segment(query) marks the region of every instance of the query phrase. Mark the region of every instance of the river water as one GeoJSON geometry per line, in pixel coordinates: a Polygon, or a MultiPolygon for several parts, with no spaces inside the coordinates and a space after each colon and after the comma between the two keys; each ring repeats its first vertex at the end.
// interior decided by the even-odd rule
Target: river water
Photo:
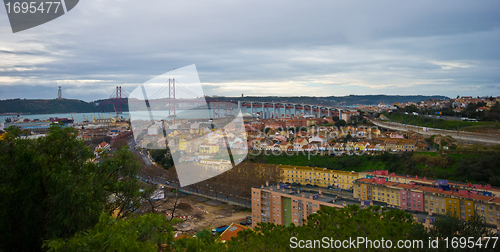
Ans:
{"type": "MultiPolygon", "coordinates": [[[[43,120],[47,120],[52,117],[53,118],[57,117],[62,118],[73,118],[75,123],[82,122],[86,120],[92,121],[95,117],[97,119],[115,117],[116,114],[112,112],[106,112],[104,113],[71,113],[49,114],[39,114],[19,115],[24,119],[28,119],[32,120],[36,119],[43,120]]],[[[189,110],[176,110],[177,119],[207,119],[212,117],[212,109],[193,109],[189,110]]],[[[131,114],[134,120],[149,120],[150,118],[149,112],[145,111],[141,111],[137,112],[124,112],[118,116],[129,120],[130,119],[131,114]]],[[[173,118],[168,116],[168,111],[151,111],[154,120],[173,120],[173,118]]],[[[12,115],[0,115],[0,123],[5,122],[5,118],[12,118],[12,115]]],[[[253,107],[254,113],[262,112],[262,108],[258,106],[253,107]]],[[[242,113],[250,113],[250,107],[242,107],[242,113]]],[[[285,113],[283,109],[276,108],[277,112],[279,114],[285,113]]],[[[268,114],[273,109],[268,109],[268,114]]],[[[299,110],[297,112],[301,113],[303,111],[299,110]]],[[[308,110],[306,114],[311,114],[308,110]]],[[[290,114],[290,111],[286,112],[290,114]]]]}

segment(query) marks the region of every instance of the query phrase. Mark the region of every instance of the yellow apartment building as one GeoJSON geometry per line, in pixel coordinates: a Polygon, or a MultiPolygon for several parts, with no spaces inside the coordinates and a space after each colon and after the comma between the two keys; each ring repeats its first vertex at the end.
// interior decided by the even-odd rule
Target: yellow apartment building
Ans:
{"type": "Polygon", "coordinates": [[[287,183],[293,183],[308,184],[315,185],[323,187],[332,186],[337,187],[343,189],[352,189],[352,182],[358,178],[358,172],[352,172],[335,170],[331,170],[324,168],[301,166],[280,165],[279,168],[281,168],[282,176],[281,182],[287,183]]]}
{"type": "Polygon", "coordinates": [[[363,178],[356,180],[353,184],[353,197],[363,200],[370,200],[382,202],[386,203],[391,206],[400,207],[400,190],[402,189],[396,186],[399,183],[390,182],[383,179],[374,179],[363,178]]]}
{"type": "Polygon", "coordinates": [[[202,154],[214,154],[218,152],[219,150],[219,145],[213,144],[203,144],[199,146],[199,153],[202,154]]]}
{"type": "Polygon", "coordinates": [[[475,195],[475,196],[471,198],[473,199],[475,204],[475,208],[478,214],[480,214],[485,221],[489,224],[494,225],[500,225],[500,198],[488,197],[490,196],[475,195]]]}
{"type": "Polygon", "coordinates": [[[451,197],[451,191],[440,191],[440,190],[436,188],[427,187],[423,190],[424,196],[424,201],[425,209],[426,211],[438,214],[443,214],[444,216],[448,210],[449,209],[445,206],[447,201],[449,206],[449,200],[451,200],[450,195],[451,197]]]}
{"type": "Polygon", "coordinates": [[[361,178],[353,182],[353,196],[361,200],[369,200],[387,203],[389,205],[398,206],[402,209],[423,211],[436,214],[447,214],[448,212],[465,221],[469,221],[475,214],[474,209],[488,224],[500,227],[500,198],[478,194],[474,194],[474,191],[461,190],[457,192],[456,190],[444,190],[428,186],[421,186],[417,185],[413,182],[409,184],[398,183],[389,181],[387,177],[374,177],[370,178],[361,178]],[[423,198],[423,202],[419,200],[423,198]]]}

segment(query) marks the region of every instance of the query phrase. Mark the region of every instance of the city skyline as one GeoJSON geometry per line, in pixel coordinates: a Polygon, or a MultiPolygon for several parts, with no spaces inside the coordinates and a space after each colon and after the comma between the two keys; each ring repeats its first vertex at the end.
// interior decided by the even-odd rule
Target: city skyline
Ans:
{"type": "Polygon", "coordinates": [[[122,86],[127,92],[156,75],[192,64],[196,65],[205,94],[225,96],[327,96],[364,95],[444,95],[452,98],[458,96],[496,96],[500,94],[500,71],[498,42],[500,37],[500,3],[493,1],[477,3],[448,1],[440,2],[424,1],[412,3],[400,3],[396,1],[357,2],[257,2],[229,3],[222,1],[191,4],[178,1],[163,2],[153,1],[144,5],[114,1],[86,1],[66,15],[43,25],[14,34],[10,28],[5,9],[0,10],[0,90],[0,98],[52,99],[57,97],[57,86],[63,86],[63,97],[91,101],[109,97],[116,86],[122,86]]]}

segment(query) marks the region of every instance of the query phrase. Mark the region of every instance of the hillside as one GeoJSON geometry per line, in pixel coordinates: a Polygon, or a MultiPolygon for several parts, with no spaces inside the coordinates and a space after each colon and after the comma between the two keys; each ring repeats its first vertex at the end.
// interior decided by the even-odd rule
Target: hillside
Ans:
{"type": "MultiPolygon", "coordinates": [[[[70,113],[97,112],[114,112],[113,104],[114,102],[110,100],[101,100],[94,102],[88,102],[72,99],[54,99],[50,100],[38,99],[11,99],[7,100],[0,100],[0,114],[5,113],[13,113],[36,114],[70,113]],[[108,104],[103,106],[102,103],[108,104]]],[[[129,110],[125,103],[122,107],[124,111],[129,110]]]]}
{"type": "MultiPolygon", "coordinates": [[[[87,112],[114,112],[113,104],[115,104],[114,99],[99,100],[91,102],[87,102],[79,100],[69,99],[55,99],[51,100],[37,99],[21,99],[0,100],[0,114],[5,113],[23,113],[40,114],[63,113],[69,113],[74,112],[78,113],[87,112]]],[[[310,96],[293,97],[280,97],[274,96],[252,97],[216,97],[224,101],[232,100],[266,102],[278,102],[320,104],[326,106],[346,106],[358,104],[364,104],[368,105],[377,104],[382,102],[388,104],[395,102],[416,102],[431,99],[445,99],[445,96],[402,96],[380,95],[352,95],[348,96],[308,97],[310,96]]],[[[125,97],[122,106],[122,111],[128,111],[127,100],[125,97]]]]}

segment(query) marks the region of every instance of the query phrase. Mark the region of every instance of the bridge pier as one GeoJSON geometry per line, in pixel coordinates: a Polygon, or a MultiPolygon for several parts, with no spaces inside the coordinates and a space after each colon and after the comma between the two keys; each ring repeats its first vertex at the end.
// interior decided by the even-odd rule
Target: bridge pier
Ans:
{"type": "Polygon", "coordinates": [[[276,105],[277,104],[273,103],[273,114],[272,119],[276,119],[276,105]]]}

